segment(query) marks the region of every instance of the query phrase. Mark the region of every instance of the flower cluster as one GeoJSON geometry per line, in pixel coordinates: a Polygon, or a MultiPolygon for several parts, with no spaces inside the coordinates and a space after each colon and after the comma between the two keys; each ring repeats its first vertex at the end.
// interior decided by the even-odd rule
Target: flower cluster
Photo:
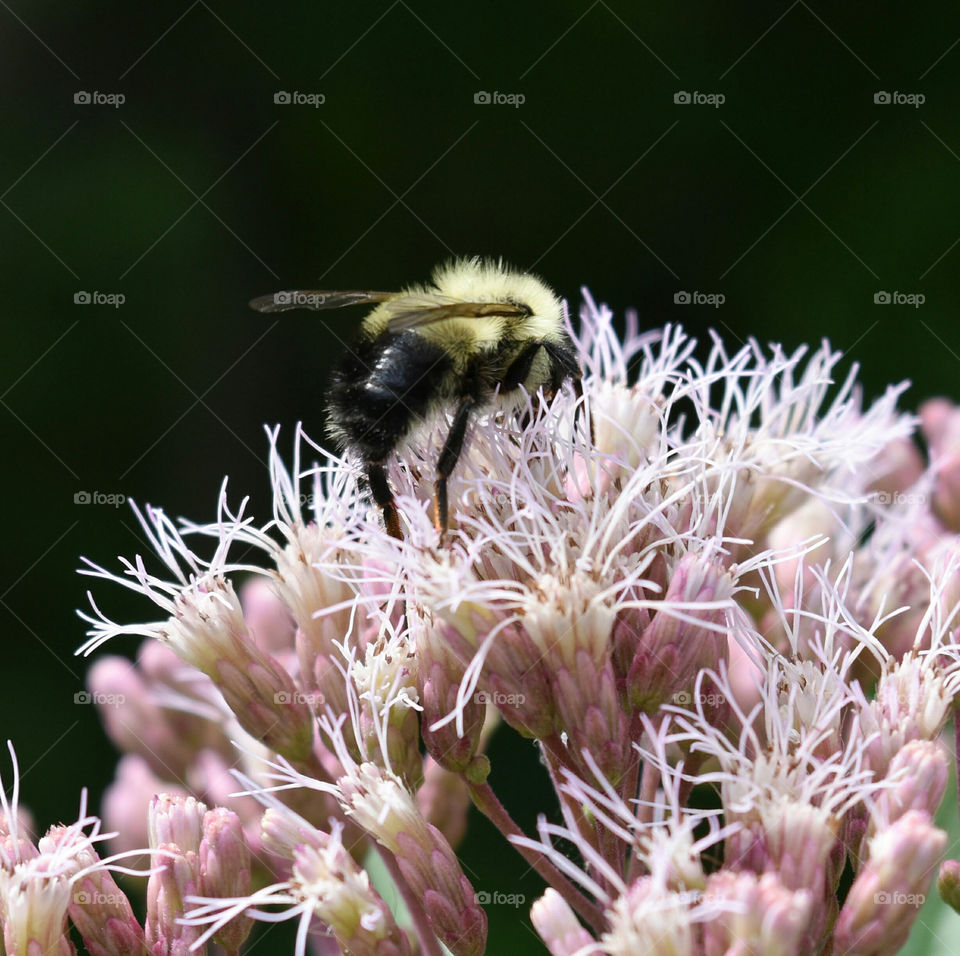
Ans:
{"type": "MultiPolygon", "coordinates": [[[[960,687],[960,411],[944,401],[928,402],[917,419],[896,410],[904,384],[865,407],[853,371],[838,380],[839,355],[828,346],[791,353],[752,342],[731,353],[717,336],[701,349],[679,327],[640,333],[634,315],[618,340],[610,313],[586,294],[577,344],[584,364],[583,395],[530,396],[523,429],[494,415],[476,422],[450,484],[451,528],[440,541],[429,510],[443,423],[422,422],[389,467],[405,537],[387,536],[349,461],[334,458],[297,429],[290,468],[281,461],[279,430],[269,432],[274,505],[271,520],[260,524],[221,490],[215,522],[176,522],[150,506],[136,512],[155,555],[124,560],[118,573],[88,560],[83,573],[120,584],[154,602],[157,620],[133,625],[114,622],[92,595],[86,654],[120,634],[145,636],[137,662],[101,657],[89,672],[92,691],[131,703],[103,709],[107,732],[125,754],[103,808],[119,852],[148,846],[153,854],[145,929],[124,909],[123,926],[171,952],[202,951],[210,940],[238,952],[254,921],[299,920],[298,953],[477,955],[487,951],[487,894],[476,892],[456,855],[473,804],[549,887],[529,911],[533,926],[553,955],[893,953],[902,945],[938,869],[943,899],[960,903],[960,863],[943,859],[947,836],[934,822],[952,762],[940,739],[960,687]],[[523,833],[500,801],[486,742],[499,725],[535,742],[557,794],[534,833],[523,833]],[[366,864],[375,852],[393,883],[371,879],[366,864]]],[[[11,930],[20,869],[51,854],[11,850],[0,845],[0,916],[8,933],[40,933],[34,924],[11,930]]],[[[136,952],[104,942],[96,953],[136,952]]]]}
{"type": "MultiPolygon", "coordinates": [[[[75,954],[70,928],[82,938],[87,952],[96,956],[134,956],[148,953],[186,953],[200,934],[180,921],[186,897],[201,891],[221,896],[232,892],[250,893],[251,860],[236,813],[221,808],[210,810],[193,798],[162,795],[152,798],[147,812],[153,867],[141,871],[118,862],[137,853],[133,850],[101,858],[96,847],[116,835],[101,832],[101,820],[86,813],[86,791],[82,796],[79,816],[75,824],[53,826],[34,843],[30,818],[19,806],[19,770],[13,746],[8,744],[14,771],[13,798],[9,801],[0,789],[0,916],[5,954],[75,954]],[[137,920],[128,897],[115,880],[112,873],[147,877],[148,910],[144,926],[137,920]]],[[[229,951],[236,951],[250,933],[251,919],[243,914],[219,926],[215,940],[229,951]]]]}

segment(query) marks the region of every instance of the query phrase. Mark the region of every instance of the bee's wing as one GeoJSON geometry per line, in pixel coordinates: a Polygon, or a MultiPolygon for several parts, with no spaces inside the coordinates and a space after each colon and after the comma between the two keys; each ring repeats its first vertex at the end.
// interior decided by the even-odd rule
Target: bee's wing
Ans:
{"type": "Polygon", "coordinates": [[[251,299],[248,305],[255,310],[266,313],[284,312],[294,309],[325,310],[355,305],[384,302],[398,293],[354,290],[349,291],[300,290],[288,290],[251,299]]]}
{"type": "Polygon", "coordinates": [[[400,296],[394,299],[389,308],[392,314],[387,325],[388,331],[399,332],[413,329],[451,318],[478,318],[492,316],[515,316],[529,314],[529,309],[509,303],[463,301],[440,295],[428,295],[426,296],[400,296]]]}

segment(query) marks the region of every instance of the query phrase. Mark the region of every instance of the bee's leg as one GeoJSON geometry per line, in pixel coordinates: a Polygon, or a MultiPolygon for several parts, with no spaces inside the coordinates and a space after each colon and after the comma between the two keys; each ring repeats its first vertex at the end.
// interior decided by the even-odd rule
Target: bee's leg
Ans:
{"type": "MultiPolygon", "coordinates": [[[[500,390],[502,394],[515,390],[526,381],[529,375],[534,359],[544,344],[539,341],[535,341],[526,346],[520,354],[508,368],[502,380],[500,390]]],[[[518,421],[521,432],[525,430],[530,424],[531,414],[528,406],[518,416],[518,421]]],[[[535,395],[530,397],[535,400],[535,395]]]]}
{"type": "Polygon", "coordinates": [[[447,479],[452,472],[460,456],[469,415],[477,400],[471,397],[465,397],[460,402],[437,463],[437,474],[434,493],[434,520],[437,531],[442,536],[448,528],[448,512],[447,479]]]}
{"type": "Polygon", "coordinates": [[[534,359],[539,351],[544,347],[546,343],[535,341],[525,347],[513,362],[507,369],[503,377],[501,387],[502,392],[512,391],[525,382],[530,372],[534,359]]]}
{"type": "Polygon", "coordinates": [[[399,540],[404,540],[392,492],[388,484],[386,469],[382,463],[374,463],[367,466],[366,475],[375,503],[381,507],[386,529],[390,535],[399,540]]]}
{"type": "MultiPolygon", "coordinates": [[[[552,362],[556,374],[564,379],[569,378],[572,384],[578,402],[575,409],[574,422],[574,428],[578,425],[581,412],[584,407],[583,402],[582,371],[573,353],[558,347],[554,343],[544,342],[544,347],[552,362]]],[[[591,444],[595,446],[595,435],[593,419],[589,418],[589,435],[591,444]]]]}

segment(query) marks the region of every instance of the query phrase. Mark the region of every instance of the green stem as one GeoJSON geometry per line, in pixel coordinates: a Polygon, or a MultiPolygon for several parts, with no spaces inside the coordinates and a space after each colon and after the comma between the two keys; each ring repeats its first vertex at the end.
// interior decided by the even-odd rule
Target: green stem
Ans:
{"type": "Polygon", "coordinates": [[[420,944],[423,956],[444,956],[442,947],[430,924],[429,919],[418,896],[403,877],[392,853],[377,843],[373,843],[402,897],[414,924],[420,944]]]}
{"type": "MultiPolygon", "coordinates": [[[[531,848],[515,844],[515,848],[548,884],[554,888],[580,917],[598,934],[606,924],[602,910],[585,896],[542,854],[531,848]]],[[[475,784],[467,780],[473,802],[482,813],[505,835],[523,837],[523,833],[496,796],[488,783],[475,784]]]]}
{"type": "MultiPolygon", "coordinates": [[[[571,766],[566,747],[556,735],[542,740],[547,767],[558,798],[567,810],[566,820],[574,820],[579,836],[603,859],[617,872],[622,872],[622,843],[611,834],[593,815],[586,812],[581,804],[561,790],[560,771],[565,767],[577,774],[577,768],[571,766]]],[[[617,894],[603,870],[586,861],[585,866],[586,872],[605,892],[617,894]]]]}
{"type": "Polygon", "coordinates": [[[595,823],[587,819],[580,805],[561,790],[561,777],[560,772],[564,767],[572,769],[567,759],[566,748],[556,737],[540,740],[545,752],[547,767],[558,798],[567,809],[570,815],[576,822],[580,835],[599,855],[603,855],[600,845],[595,823]]]}

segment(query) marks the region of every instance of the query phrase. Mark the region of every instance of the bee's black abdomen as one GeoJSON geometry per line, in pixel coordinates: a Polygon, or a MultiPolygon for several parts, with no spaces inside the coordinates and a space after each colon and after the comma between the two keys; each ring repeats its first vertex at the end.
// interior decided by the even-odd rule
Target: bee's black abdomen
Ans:
{"type": "Polygon", "coordinates": [[[451,369],[451,360],[442,349],[428,342],[416,332],[405,332],[361,341],[352,346],[334,367],[328,397],[329,417],[339,431],[339,437],[344,445],[369,462],[383,461],[398,442],[428,412],[431,401],[438,396],[438,383],[451,369]]]}

